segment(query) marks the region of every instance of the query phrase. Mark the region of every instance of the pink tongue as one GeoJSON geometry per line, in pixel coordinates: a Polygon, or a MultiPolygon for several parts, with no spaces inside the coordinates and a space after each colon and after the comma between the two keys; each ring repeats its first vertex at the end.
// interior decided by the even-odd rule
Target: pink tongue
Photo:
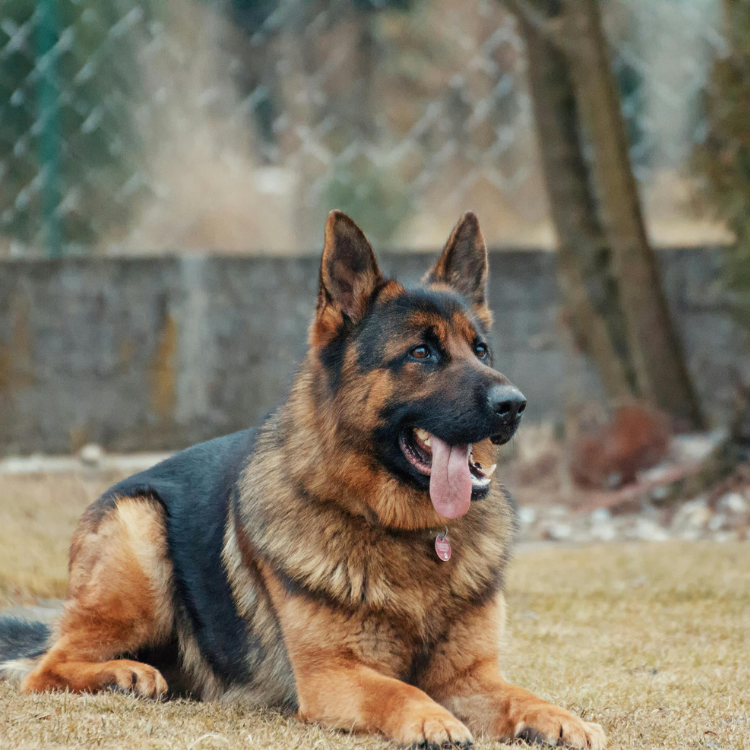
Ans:
{"type": "Polygon", "coordinates": [[[456,518],[466,513],[470,507],[472,487],[471,478],[468,461],[469,445],[450,446],[432,434],[431,439],[432,461],[430,484],[430,495],[434,507],[439,514],[446,518],[456,518]]]}

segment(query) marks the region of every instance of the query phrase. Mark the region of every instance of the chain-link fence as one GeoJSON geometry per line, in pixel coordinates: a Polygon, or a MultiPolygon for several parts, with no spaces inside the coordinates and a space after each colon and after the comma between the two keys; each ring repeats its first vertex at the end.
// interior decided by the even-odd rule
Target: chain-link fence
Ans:
{"type": "MultiPolygon", "coordinates": [[[[5,0],[0,7],[0,255],[201,250],[279,253],[317,251],[324,212],[335,206],[349,212],[382,247],[436,247],[462,210],[478,210],[488,241],[498,245],[551,245],[552,235],[537,158],[531,105],[525,83],[524,51],[513,17],[498,0],[179,0],[5,0]]],[[[653,237],[666,244],[713,239],[722,229],[696,216],[690,164],[692,148],[706,135],[701,103],[714,57],[724,53],[720,30],[721,0],[604,0],[603,9],[632,143],[632,156],[653,237]]]]}

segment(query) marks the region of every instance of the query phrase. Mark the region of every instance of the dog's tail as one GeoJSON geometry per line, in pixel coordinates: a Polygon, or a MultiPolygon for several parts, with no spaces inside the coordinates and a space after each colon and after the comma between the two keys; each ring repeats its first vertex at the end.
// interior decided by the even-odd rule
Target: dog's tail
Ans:
{"type": "Polygon", "coordinates": [[[19,682],[30,672],[34,669],[36,663],[47,650],[51,633],[50,627],[45,622],[28,620],[13,616],[0,617],[0,680],[7,680],[13,682],[19,682]]]}

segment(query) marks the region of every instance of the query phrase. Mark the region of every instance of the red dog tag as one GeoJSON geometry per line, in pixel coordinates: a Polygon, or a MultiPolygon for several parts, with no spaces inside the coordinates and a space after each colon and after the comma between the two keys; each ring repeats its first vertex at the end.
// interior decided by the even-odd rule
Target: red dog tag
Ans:
{"type": "Polygon", "coordinates": [[[451,545],[447,534],[439,533],[435,540],[435,550],[440,560],[447,562],[451,557],[451,545]]]}

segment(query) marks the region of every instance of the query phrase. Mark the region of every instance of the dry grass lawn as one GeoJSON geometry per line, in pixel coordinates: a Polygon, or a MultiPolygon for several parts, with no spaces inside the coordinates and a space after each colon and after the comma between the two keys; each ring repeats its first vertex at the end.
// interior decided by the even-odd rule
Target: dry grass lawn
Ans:
{"type": "MultiPolygon", "coordinates": [[[[579,548],[542,547],[520,551],[512,567],[508,590],[511,609],[505,663],[508,677],[606,727],[612,748],[750,748],[750,544],[663,543],[579,548]]],[[[388,747],[384,741],[307,727],[272,712],[257,713],[233,706],[180,701],[158,704],[114,694],[83,697],[64,694],[21,697],[13,686],[0,683],[0,748],[162,748],[170,750],[201,750],[254,747],[350,750],[388,747]]],[[[0,478],[0,606],[60,596],[64,593],[66,544],[80,511],[112,478],[96,481],[74,475],[42,478],[0,478]]]]}

